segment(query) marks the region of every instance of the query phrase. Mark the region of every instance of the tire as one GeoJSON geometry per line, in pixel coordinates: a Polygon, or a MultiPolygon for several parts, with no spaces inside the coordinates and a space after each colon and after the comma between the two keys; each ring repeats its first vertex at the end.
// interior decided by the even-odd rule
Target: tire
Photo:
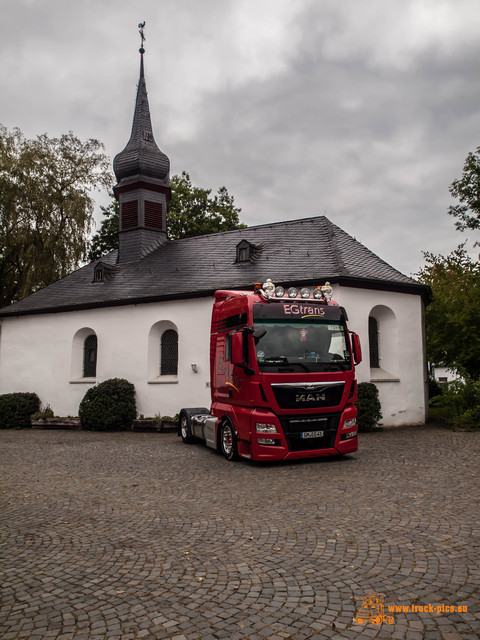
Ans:
{"type": "Polygon", "coordinates": [[[238,459],[237,439],[235,434],[235,430],[232,423],[226,419],[222,424],[220,432],[220,445],[221,451],[224,456],[227,460],[232,461],[238,459]]]}
{"type": "Polygon", "coordinates": [[[191,427],[191,423],[190,416],[185,412],[181,412],[179,419],[179,425],[180,435],[184,443],[189,444],[195,442],[195,438],[192,434],[191,427]]]}

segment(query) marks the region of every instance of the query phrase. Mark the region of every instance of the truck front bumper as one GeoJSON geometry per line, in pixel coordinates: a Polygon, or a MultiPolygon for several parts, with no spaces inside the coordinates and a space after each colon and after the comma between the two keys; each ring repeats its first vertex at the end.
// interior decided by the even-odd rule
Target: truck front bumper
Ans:
{"type": "Polygon", "coordinates": [[[356,422],[356,408],[350,404],[340,413],[279,417],[271,413],[254,411],[252,416],[253,420],[249,451],[240,450],[240,454],[258,461],[269,461],[336,456],[354,452],[358,449],[358,428],[356,422]],[[259,429],[271,429],[267,432],[259,432],[259,429]],[[271,427],[276,427],[276,432],[272,431],[271,427]]]}

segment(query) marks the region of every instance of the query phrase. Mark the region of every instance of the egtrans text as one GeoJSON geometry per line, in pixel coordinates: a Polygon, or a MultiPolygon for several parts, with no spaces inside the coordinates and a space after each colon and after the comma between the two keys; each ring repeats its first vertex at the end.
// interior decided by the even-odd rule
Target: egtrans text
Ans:
{"type": "Polygon", "coordinates": [[[321,307],[317,306],[307,306],[296,304],[283,304],[284,314],[293,315],[323,316],[325,315],[325,309],[321,307]]]}

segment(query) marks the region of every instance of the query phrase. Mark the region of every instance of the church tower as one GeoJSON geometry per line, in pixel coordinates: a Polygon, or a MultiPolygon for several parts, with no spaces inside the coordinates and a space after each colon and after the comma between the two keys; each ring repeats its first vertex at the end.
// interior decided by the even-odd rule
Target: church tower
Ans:
{"type": "Polygon", "coordinates": [[[170,163],[168,158],[157,146],[153,134],[144,73],[143,23],[140,30],[142,45],[140,49],[140,77],[137,92],[131,135],[126,147],[114,159],[113,166],[117,181],[114,191],[116,197],[119,201],[119,262],[127,262],[140,259],[167,241],[166,210],[171,194],[169,183],[169,175],[170,163]]]}

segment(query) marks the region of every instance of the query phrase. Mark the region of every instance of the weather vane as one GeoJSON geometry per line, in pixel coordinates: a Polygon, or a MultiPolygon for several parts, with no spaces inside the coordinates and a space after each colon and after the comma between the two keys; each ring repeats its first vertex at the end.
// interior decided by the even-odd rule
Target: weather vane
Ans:
{"type": "Polygon", "coordinates": [[[145,21],[142,23],[140,23],[138,24],[140,36],[141,36],[141,52],[143,49],[143,44],[146,38],[144,34],[145,22],[145,21]]]}

